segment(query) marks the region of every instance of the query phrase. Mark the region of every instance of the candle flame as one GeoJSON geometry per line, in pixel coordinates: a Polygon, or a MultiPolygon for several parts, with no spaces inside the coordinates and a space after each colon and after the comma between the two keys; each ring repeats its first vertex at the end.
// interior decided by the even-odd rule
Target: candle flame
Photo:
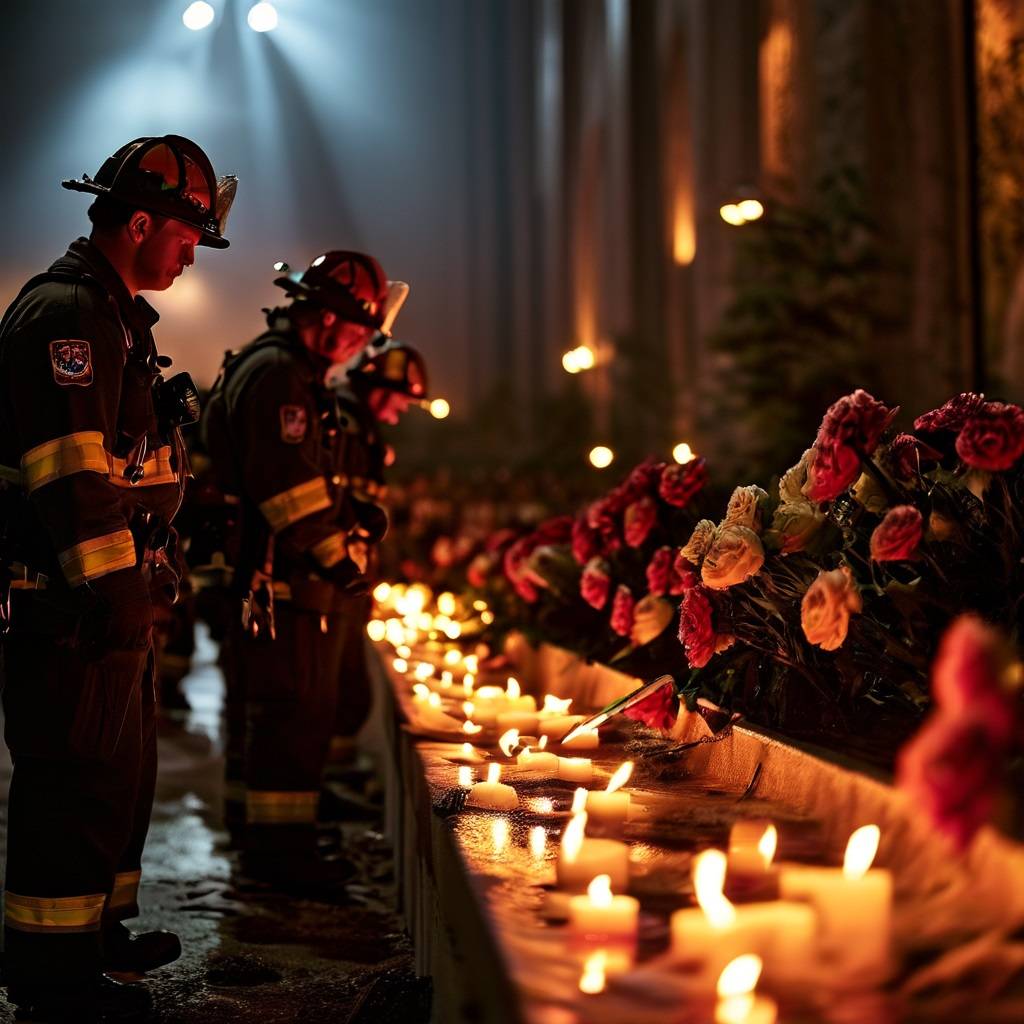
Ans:
{"type": "Polygon", "coordinates": [[[766,870],[771,864],[777,851],[778,835],[777,828],[773,825],[768,825],[758,843],[758,850],[762,857],[766,870]]]}
{"type": "Polygon", "coordinates": [[[401,658],[395,658],[392,663],[394,670],[398,673],[404,675],[408,670],[408,664],[406,660],[401,658]]]}
{"type": "Polygon", "coordinates": [[[518,744],[519,736],[519,729],[513,728],[506,731],[499,739],[498,745],[505,757],[511,757],[512,752],[512,748],[518,744]]]}
{"type": "Polygon", "coordinates": [[[848,842],[844,859],[843,873],[845,877],[855,879],[863,877],[873,863],[878,847],[880,839],[880,829],[874,824],[861,827],[853,832],[848,842]]]}
{"type": "Polygon", "coordinates": [[[573,702],[572,698],[568,698],[562,699],[550,694],[544,696],[542,712],[546,714],[566,714],[573,702]]]}
{"type": "Polygon", "coordinates": [[[606,980],[607,952],[603,950],[598,950],[587,957],[579,983],[579,990],[586,994],[597,994],[604,990],[606,980]]]}
{"type": "Polygon", "coordinates": [[[521,687],[517,679],[513,677],[508,677],[507,684],[506,694],[509,699],[518,699],[521,695],[521,687]]]}
{"type": "Polygon", "coordinates": [[[380,642],[384,640],[387,634],[387,628],[385,622],[378,619],[373,619],[367,625],[367,633],[371,640],[375,642],[380,642]]]}
{"type": "Polygon", "coordinates": [[[423,682],[418,682],[413,685],[412,690],[414,696],[425,700],[430,694],[429,686],[428,688],[423,682]]]}
{"type": "Polygon", "coordinates": [[[414,671],[414,677],[420,681],[424,681],[432,677],[435,671],[434,666],[426,662],[421,662],[416,667],[414,671]]]}
{"type": "Polygon", "coordinates": [[[602,874],[595,877],[589,884],[587,890],[588,897],[595,907],[603,909],[611,907],[613,899],[610,883],[610,875],[602,874]]]}
{"type": "Polygon", "coordinates": [[[470,742],[464,742],[462,745],[462,752],[463,756],[470,757],[474,757],[474,748],[470,742]]]}
{"type": "Polygon", "coordinates": [[[585,788],[579,787],[574,792],[571,810],[571,814],[576,814],[584,810],[586,804],[588,792],[585,788]]]}
{"type": "Polygon", "coordinates": [[[492,836],[495,852],[501,852],[507,843],[509,831],[509,823],[506,818],[502,817],[492,820],[492,836]]]}
{"type": "Polygon", "coordinates": [[[531,853],[535,858],[540,859],[544,857],[546,846],[546,832],[543,826],[534,826],[530,831],[529,840],[531,853]]]}
{"type": "Polygon", "coordinates": [[[587,816],[586,812],[581,812],[574,815],[564,831],[561,844],[563,856],[567,863],[575,863],[582,847],[586,826],[587,816]]]}
{"type": "Polygon", "coordinates": [[[469,697],[473,695],[473,681],[471,677],[466,677],[463,682],[463,688],[464,696],[469,697]]]}
{"type": "Polygon", "coordinates": [[[549,737],[546,735],[542,735],[539,740],[538,749],[542,751],[545,750],[548,744],[549,737]]]}
{"type": "Polygon", "coordinates": [[[492,763],[488,766],[487,779],[488,783],[495,784],[499,782],[501,771],[501,766],[497,763],[492,763]]]}
{"type": "Polygon", "coordinates": [[[476,692],[476,696],[478,700],[489,701],[501,701],[505,699],[506,695],[505,691],[498,686],[494,685],[486,685],[480,687],[476,692]]]}
{"type": "Polygon", "coordinates": [[[427,701],[429,705],[436,708],[440,708],[442,702],[440,694],[435,692],[430,692],[427,698],[427,701]]]}
{"type": "Polygon", "coordinates": [[[452,687],[454,680],[453,674],[450,671],[446,670],[441,673],[440,679],[442,687],[447,688],[452,687]]]}
{"type": "Polygon", "coordinates": [[[403,643],[396,646],[395,652],[397,656],[404,659],[408,659],[412,654],[411,648],[406,644],[403,643]]]}
{"type": "Polygon", "coordinates": [[[717,993],[720,998],[727,999],[747,995],[755,990],[762,971],[763,963],[760,956],[753,954],[744,954],[729,962],[723,970],[717,982],[717,993]]]}
{"type": "Polygon", "coordinates": [[[612,776],[605,791],[612,794],[622,788],[629,780],[632,774],[634,767],[634,762],[630,761],[623,762],[612,776]]]}
{"type": "Polygon", "coordinates": [[[461,659],[461,655],[459,651],[453,648],[445,653],[444,658],[444,663],[451,666],[457,665],[461,659]]]}
{"type": "Polygon", "coordinates": [[[467,719],[471,719],[475,711],[475,706],[473,702],[469,701],[465,701],[462,705],[462,709],[464,714],[467,719]]]}
{"type": "Polygon", "coordinates": [[[698,855],[694,862],[693,871],[693,880],[696,898],[713,928],[726,928],[734,922],[736,914],[734,906],[723,894],[727,863],[726,855],[719,850],[709,849],[698,855]]]}
{"type": "Polygon", "coordinates": [[[468,673],[476,674],[478,670],[478,659],[476,655],[467,655],[463,660],[464,667],[468,673]]]}
{"type": "Polygon", "coordinates": [[[462,730],[465,733],[469,735],[474,735],[480,733],[483,727],[468,720],[463,723],[462,730]]]}
{"type": "Polygon", "coordinates": [[[473,782],[471,766],[466,765],[458,768],[458,785],[463,788],[470,788],[473,782]]]}
{"type": "Polygon", "coordinates": [[[455,595],[450,592],[444,592],[438,596],[436,603],[438,610],[442,615],[451,616],[455,614],[456,610],[456,602],[455,595]]]}

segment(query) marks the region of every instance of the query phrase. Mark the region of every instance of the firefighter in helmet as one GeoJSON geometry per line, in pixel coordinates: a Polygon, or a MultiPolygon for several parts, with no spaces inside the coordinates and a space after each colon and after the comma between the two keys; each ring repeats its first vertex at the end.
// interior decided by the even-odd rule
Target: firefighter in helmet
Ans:
{"type": "Polygon", "coordinates": [[[77,239],[63,256],[24,286],[0,322],[0,474],[2,482],[2,540],[6,739],[15,765],[10,789],[5,890],[5,981],[9,1000],[37,1020],[130,1020],[146,1015],[151,998],[140,985],[118,985],[102,974],[108,970],[142,972],[178,958],[181,943],[168,931],[132,935],[122,922],[136,915],[141,859],[153,799],[155,763],[152,639],[154,591],[175,584],[174,519],[188,469],[180,427],[198,419],[198,398],[188,374],[163,377],[170,360],[158,355],[152,332],[159,315],[138,293],[165,290],[194,262],[195,246],[225,248],[224,224],[237,179],[217,179],[206,153],[186,138],[170,135],[135,139],[105,161],[96,176],[63,182],[64,187],[93,195],[90,237],[77,239]]]}
{"type": "Polygon", "coordinates": [[[334,720],[342,633],[338,626],[351,590],[366,586],[357,546],[381,539],[387,518],[375,501],[355,498],[343,484],[341,410],[325,379],[330,368],[355,356],[378,330],[387,331],[408,288],[388,281],[376,259],[358,252],[332,251],[319,255],[303,273],[284,273],[274,281],[293,301],[267,312],[268,330],[238,352],[229,353],[206,408],[204,437],[218,482],[226,494],[237,498],[238,537],[233,579],[243,611],[243,624],[234,637],[229,699],[236,709],[244,702],[244,744],[229,736],[232,751],[240,754],[244,799],[244,861],[248,871],[293,891],[321,894],[344,882],[345,863],[327,864],[317,853],[314,828],[322,774],[334,720]]]}
{"type": "MultiPolygon", "coordinates": [[[[380,424],[394,425],[410,406],[424,403],[428,394],[427,370],[421,354],[412,346],[382,337],[359,356],[335,390],[342,410],[343,481],[355,499],[363,501],[378,501],[386,497],[385,468],[393,462],[394,453],[381,437],[380,424]]],[[[341,772],[355,759],[355,738],[370,713],[371,694],[364,654],[363,632],[369,619],[372,601],[368,595],[353,595],[340,624],[344,634],[335,727],[331,742],[332,771],[341,772]]],[[[378,558],[372,546],[366,545],[361,553],[368,564],[368,575],[375,579],[378,558]]]]}

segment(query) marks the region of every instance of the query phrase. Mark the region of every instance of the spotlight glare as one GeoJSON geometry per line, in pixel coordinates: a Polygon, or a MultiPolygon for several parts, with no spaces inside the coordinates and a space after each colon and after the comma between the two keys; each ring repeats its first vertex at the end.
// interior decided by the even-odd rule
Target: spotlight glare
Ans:
{"type": "Polygon", "coordinates": [[[614,461],[614,455],[613,450],[606,446],[600,445],[591,449],[588,457],[592,466],[599,469],[607,468],[614,461]]]}
{"type": "Polygon", "coordinates": [[[761,202],[755,199],[746,199],[737,204],[738,211],[741,217],[748,222],[759,219],[764,213],[764,208],[761,202]]]}
{"type": "Polygon", "coordinates": [[[263,33],[275,29],[278,24],[278,14],[275,7],[271,3],[263,1],[251,7],[247,16],[248,25],[254,31],[263,33]]]}
{"type": "Polygon", "coordinates": [[[212,6],[204,0],[196,0],[187,7],[182,16],[182,23],[189,29],[193,31],[199,31],[209,26],[214,20],[215,12],[212,6]]]}
{"type": "Polygon", "coordinates": [[[429,411],[432,416],[437,419],[444,419],[449,415],[451,410],[448,401],[442,398],[438,398],[431,401],[429,405],[429,411]]]}

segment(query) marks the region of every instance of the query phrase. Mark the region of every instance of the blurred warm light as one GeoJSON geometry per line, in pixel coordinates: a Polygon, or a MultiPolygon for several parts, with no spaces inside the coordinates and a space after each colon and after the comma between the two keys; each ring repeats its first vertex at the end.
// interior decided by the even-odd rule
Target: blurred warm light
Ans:
{"type": "Polygon", "coordinates": [[[622,788],[631,777],[634,767],[634,762],[630,761],[623,762],[612,776],[607,786],[606,792],[613,793],[622,788]]]}
{"type": "Polygon", "coordinates": [[[397,658],[393,660],[392,664],[395,671],[401,674],[408,672],[409,667],[407,662],[405,659],[397,658]]]}
{"type": "Polygon", "coordinates": [[[458,770],[458,785],[463,788],[467,788],[471,787],[473,783],[472,770],[470,766],[461,766],[458,770]]]}
{"type": "Polygon", "coordinates": [[[384,640],[387,632],[387,628],[385,622],[381,620],[371,620],[367,625],[367,633],[370,639],[375,642],[379,642],[384,640]]]}
{"type": "Polygon", "coordinates": [[[724,999],[744,995],[753,991],[756,987],[761,974],[763,964],[761,958],[754,954],[745,954],[729,962],[723,970],[717,982],[717,993],[719,997],[724,999]]]}
{"type": "Polygon", "coordinates": [[[429,404],[429,409],[430,415],[437,419],[444,419],[450,414],[451,408],[449,402],[442,398],[433,399],[429,404]]]}
{"type": "Polygon", "coordinates": [[[463,723],[462,731],[468,735],[474,735],[479,733],[482,731],[483,727],[467,720],[467,721],[463,723]]]}
{"type": "Polygon", "coordinates": [[[395,653],[399,658],[408,659],[412,656],[412,649],[407,645],[403,643],[396,646],[395,653]]]}
{"type": "Polygon", "coordinates": [[[773,825],[768,825],[759,842],[757,848],[762,857],[766,870],[771,864],[777,851],[778,835],[777,828],[773,825]]]}
{"type": "Polygon", "coordinates": [[[456,613],[457,608],[456,599],[453,593],[449,592],[443,592],[438,596],[437,601],[438,611],[443,615],[451,617],[456,613]]]}
{"type": "Polygon", "coordinates": [[[745,223],[745,219],[741,213],[737,204],[726,204],[720,207],[720,217],[727,223],[733,226],[740,226],[745,223]]]}
{"type": "Polygon", "coordinates": [[[693,262],[696,252],[696,238],[692,207],[690,203],[683,203],[677,202],[673,235],[673,257],[676,264],[682,266],[688,266],[693,262]]]}
{"type": "Polygon", "coordinates": [[[490,610],[485,610],[480,614],[481,622],[485,625],[489,625],[493,623],[495,618],[494,614],[490,610]]]}
{"type": "Polygon", "coordinates": [[[455,640],[461,636],[462,632],[462,627],[460,623],[453,621],[449,621],[445,626],[443,631],[448,639],[455,640]]]}
{"type": "Polygon", "coordinates": [[[606,979],[606,969],[608,956],[606,950],[600,949],[587,957],[579,983],[579,990],[585,994],[597,994],[604,990],[606,979]]]}
{"type": "Polygon", "coordinates": [[[576,374],[593,368],[596,363],[596,355],[593,349],[586,345],[581,345],[564,353],[562,357],[562,366],[567,373],[576,374]]]}
{"type": "Polygon", "coordinates": [[[463,660],[464,662],[464,666],[467,672],[475,674],[478,669],[479,660],[477,655],[466,655],[463,660]]]}
{"type": "Polygon", "coordinates": [[[588,885],[587,894],[592,904],[599,908],[607,908],[611,906],[613,901],[613,896],[610,885],[610,875],[602,874],[595,877],[588,885]]]}
{"type": "Polygon", "coordinates": [[[275,7],[271,3],[263,1],[251,6],[247,16],[247,21],[250,28],[254,31],[263,33],[275,29],[278,24],[278,14],[275,7]]]}
{"type": "Polygon", "coordinates": [[[511,700],[517,700],[521,695],[521,687],[517,679],[513,677],[508,677],[507,680],[506,696],[511,700]]]}
{"type": "Polygon", "coordinates": [[[496,784],[500,781],[501,767],[498,763],[492,763],[488,766],[487,777],[487,782],[492,785],[496,784]]]}
{"type": "Polygon", "coordinates": [[[755,199],[746,199],[737,204],[737,206],[740,216],[747,222],[756,220],[763,216],[764,212],[764,208],[761,202],[755,199]]]}
{"type": "MultiPolygon", "coordinates": [[[[513,728],[506,731],[499,739],[498,745],[505,757],[511,757],[513,748],[518,745],[519,739],[519,729],[513,728]]],[[[496,764],[491,767],[500,767],[496,764]]]]}
{"type": "Polygon", "coordinates": [[[189,30],[199,31],[209,26],[214,20],[215,12],[212,6],[204,0],[197,0],[187,7],[182,16],[183,23],[189,30]]]}
{"type": "Polygon", "coordinates": [[[392,592],[392,588],[390,584],[386,582],[381,582],[373,589],[373,597],[379,604],[387,601],[392,592]]]}
{"type": "Polygon", "coordinates": [[[696,899],[713,928],[724,928],[730,926],[735,920],[736,913],[733,904],[724,896],[723,891],[727,865],[727,858],[720,850],[708,849],[698,855],[694,862],[693,871],[693,881],[696,899]]]}
{"type": "Polygon", "coordinates": [[[585,788],[577,787],[574,793],[571,809],[571,814],[575,815],[583,811],[586,804],[588,792],[585,788]]]}
{"type": "Polygon", "coordinates": [[[854,831],[848,842],[844,859],[843,873],[845,877],[856,879],[864,876],[873,862],[877,851],[880,839],[880,830],[877,825],[866,825],[854,831]]]}
{"type": "Polygon", "coordinates": [[[421,681],[431,678],[434,674],[435,670],[433,665],[426,662],[421,662],[415,666],[414,673],[414,678],[421,681]]]}
{"type": "Polygon", "coordinates": [[[531,853],[535,858],[540,859],[544,857],[546,845],[546,831],[543,826],[538,826],[533,827],[530,831],[529,836],[529,842],[531,853]]]}
{"type": "Polygon", "coordinates": [[[542,712],[547,714],[558,715],[563,715],[567,714],[573,701],[573,698],[559,698],[551,694],[545,694],[543,700],[542,712]]]}
{"type": "Polygon", "coordinates": [[[508,819],[502,817],[494,820],[492,824],[492,836],[495,852],[498,853],[502,852],[507,843],[509,834],[509,823],[508,819]]]}
{"type": "Polygon", "coordinates": [[[674,447],[672,453],[674,461],[679,464],[686,464],[694,460],[695,456],[690,445],[682,441],[674,447]]]}
{"type": "Polygon", "coordinates": [[[587,819],[587,812],[581,812],[574,815],[564,831],[561,844],[563,857],[567,863],[575,863],[582,848],[587,819]]]}
{"type": "Polygon", "coordinates": [[[611,465],[614,459],[614,455],[613,450],[606,446],[600,445],[591,449],[588,456],[591,465],[599,469],[606,468],[611,465]]]}
{"type": "Polygon", "coordinates": [[[457,665],[461,659],[461,653],[456,649],[450,649],[444,656],[444,663],[450,665],[457,665]]]}

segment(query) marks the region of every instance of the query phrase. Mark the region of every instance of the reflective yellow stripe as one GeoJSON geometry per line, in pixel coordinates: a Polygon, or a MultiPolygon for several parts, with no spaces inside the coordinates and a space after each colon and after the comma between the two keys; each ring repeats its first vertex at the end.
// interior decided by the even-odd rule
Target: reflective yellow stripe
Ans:
{"type": "Polygon", "coordinates": [[[325,567],[331,567],[335,565],[347,556],[347,534],[341,530],[330,535],[312,547],[312,553],[319,563],[325,567]]]}
{"type": "Polygon", "coordinates": [[[258,791],[248,790],[246,794],[246,818],[250,824],[298,824],[315,822],[319,793],[315,791],[311,792],[287,791],[258,791]]]}
{"type": "Polygon", "coordinates": [[[121,530],[82,542],[60,553],[57,558],[69,583],[74,586],[121,569],[134,567],[136,560],[135,546],[131,533],[127,530],[121,530]]]}
{"type": "Polygon", "coordinates": [[[7,926],[20,931],[50,932],[84,932],[98,930],[106,897],[102,894],[60,898],[45,898],[21,896],[9,891],[5,892],[5,918],[7,926]]]}
{"type": "Polygon", "coordinates": [[[144,474],[138,484],[132,485],[124,476],[128,464],[126,460],[113,457],[110,464],[110,481],[117,487],[142,487],[159,485],[178,482],[178,475],[172,466],[172,447],[162,446],[146,458],[142,465],[144,474]]]}
{"type": "Polygon", "coordinates": [[[104,436],[100,431],[82,431],[58,438],[32,448],[23,455],[21,461],[22,483],[29,493],[57,479],[84,471],[91,471],[106,475],[109,470],[108,456],[103,444],[104,436]]]}
{"type": "Polygon", "coordinates": [[[115,874],[113,887],[108,902],[108,908],[112,909],[128,907],[134,907],[137,903],[138,891],[141,879],[141,869],[135,871],[115,874]]]}
{"type": "Polygon", "coordinates": [[[328,494],[326,482],[323,477],[316,477],[276,495],[260,503],[259,507],[274,532],[279,532],[302,518],[331,507],[331,500],[328,494]]]}

